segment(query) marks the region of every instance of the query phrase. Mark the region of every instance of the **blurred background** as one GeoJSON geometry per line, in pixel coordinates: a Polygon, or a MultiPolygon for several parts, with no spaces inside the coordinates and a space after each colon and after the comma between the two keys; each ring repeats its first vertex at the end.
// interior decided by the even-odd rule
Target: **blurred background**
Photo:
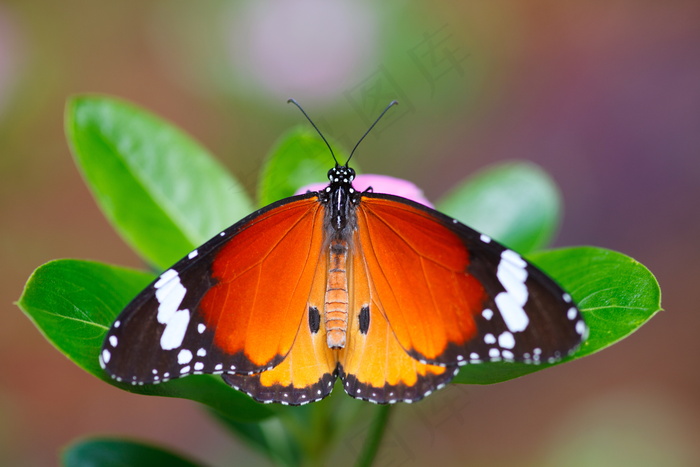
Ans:
{"type": "MultiPolygon", "coordinates": [[[[212,465],[256,465],[262,459],[231,439],[194,403],[138,396],[122,392],[84,373],[53,348],[14,304],[32,270],[50,259],[76,257],[136,267],[143,266],[102,217],[75,168],[62,131],[65,99],[74,93],[104,93],[128,99],[168,119],[202,142],[252,191],[265,154],[284,130],[305,120],[285,99],[295,96],[325,132],[350,147],[390,99],[401,103],[366,141],[357,156],[364,170],[412,179],[434,200],[465,176],[493,163],[520,158],[540,164],[554,177],[564,196],[565,214],[556,246],[587,244],[619,250],[648,266],[662,284],[664,311],[631,337],[597,355],[525,378],[488,387],[455,386],[397,411],[377,465],[582,466],[700,466],[700,311],[696,297],[700,275],[700,3],[689,1],[614,0],[606,2],[431,2],[339,0],[241,1],[123,1],[115,2],[0,0],[0,422],[0,464],[18,466],[54,465],[61,445],[92,434],[118,434],[162,443],[212,465]]],[[[347,459],[358,452],[364,432],[362,427],[341,443],[337,451],[347,459]]]]}

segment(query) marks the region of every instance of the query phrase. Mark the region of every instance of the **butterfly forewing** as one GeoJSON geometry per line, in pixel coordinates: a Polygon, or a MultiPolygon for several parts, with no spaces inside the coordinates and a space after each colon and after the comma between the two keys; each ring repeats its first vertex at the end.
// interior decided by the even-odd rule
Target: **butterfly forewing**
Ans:
{"type": "Polygon", "coordinates": [[[320,205],[312,194],[272,205],[250,216],[218,235],[163,273],[131,302],[119,316],[107,334],[100,357],[100,363],[115,379],[135,384],[152,383],[196,373],[234,373],[251,374],[272,368],[282,362],[290,350],[303,315],[314,270],[321,248],[322,231],[318,223],[322,221],[320,205]],[[285,250],[292,252],[291,259],[286,261],[285,250]]]}
{"type": "Polygon", "coordinates": [[[588,330],[572,300],[554,281],[513,251],[451,218],[422,205],[392,196],[367,193],[363,195],[358,212],[358,232],[365,252],[364,256],[380,310],[386,317],[402,348],[416,359],[434,365],[459,365],[489,361],[553,362],[567,355],[578,347],[588,330]]]}

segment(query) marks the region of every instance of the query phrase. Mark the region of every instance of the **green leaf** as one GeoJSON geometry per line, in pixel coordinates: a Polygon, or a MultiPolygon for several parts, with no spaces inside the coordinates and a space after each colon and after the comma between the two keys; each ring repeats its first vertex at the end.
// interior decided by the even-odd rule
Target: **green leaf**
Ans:
{"type": "Polygon", "coordinates": [[[18,303],[20,307],[34,323],[48,341],[80,367],[92,374],[104,379],[108,378],[101,369],[97,358],[105,335],[118,313],[136,294],[153,280],[154,276],[148,273],[91,262],[75,260],[55,260],[40,266],[31,276],[18,303]]]}
{"type": "Polygon", "coordinates": [[[102,210],[118,232],[150,264],[164,269],[217,233],[252,211],[252,203],[238,182],[195,141],[168,123],[138,107],[112,98],[93,96],[71,98],[66,107],[66,134],[76,161],[102,210]]]}
{"type": "MultiPolygon", "coordinates": [[[[327,182],[327,172],[335,164],[326,145],[314,130],[304,127],[297,127],[284,134],[269,153],[263,168],[258,189],[258,198],[260,206],[265,206],[271,203],[293,195],[299,188],[309,184],[327,182]]],[[[329,141],[339,162],[343,162],[348,158],[337,143],[330,139],[329,141]]]]}
{"type": "Polygon", "coordinates": [[[557,229],[560,216],[561,203],[559,191],[550,177],[535,164],[523,162],[511,162],[498,165],[483,171],[458,186],[436,204],[439,210],[488,235],[511,248],[522,253],[526,253],[544,247],[549,243],[557,229]]]}
{"type": "MultiPolygon", "coordinates": [[[[657,281],[648,269],[638,262],[620,253],[609,250],[591,247],[576,247],[532,254],[528,259],[554,278],[570,294],[578,305],[590,330],[588,338],[574,354],[555,365],[586,356],[599,351],[621,340],[635,331],[661,310],[661,292],[657,281]]],[[[463,366],[454,382],[474,384],[489,384],[507,380],[549,367],[554,365],[531,365],[521,363],[498,362],[463,366]]]]}
{"type": "Polygon", "coordinates": [[[616,343],[635,331],[661,310],[661,292],[657,280],[647,268],[635,260],[618,252],[594,247],[573,247],[534,254],[529,258],[541,269],[554,277],[572,296],[582,311],[585,319],[591,330],[589,337],[576,354],[576,359],[596,352],[616,343]]]}
{"type": "Polygon", "coordinates": [[[158,466],[181,467],[195,467],[202,465],[189,460],[182,456],[156,446],[133,441],[109,438],[92,438],[90,439],[82,440],[68,446],[62,453],[61,457],[62,465],[66,467],[149,467],[158,466]]]}
{"type": "Polygon", "coordinates": [[[56,260],[39,267],[28,280],[18,305],[33,322],[49,342],[76,364],[93,375],[115,386],[134,393],[191,399],[209,406],[238,421],[247,422],[264,419],[273,413],[270,408],[254,401],[244,394],[231,388],[218,377],[210,375],[196,375],[156,385],[135,385],[118,383],[109,377],[99,366],[98,358],[105,335],[119,313],[133,297],[154,279],[153,275],[129,269],[93,262],[74,260],[56,260]]]}

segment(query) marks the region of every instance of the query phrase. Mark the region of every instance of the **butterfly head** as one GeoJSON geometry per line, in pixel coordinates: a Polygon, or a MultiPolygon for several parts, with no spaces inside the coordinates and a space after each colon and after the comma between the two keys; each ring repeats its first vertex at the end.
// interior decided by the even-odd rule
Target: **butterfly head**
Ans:
{"type": "Polygon", "coordinates": [[[345,165],[338,165],[328,170],[328,177],[330,184],[331,191],[335,187],[344,185],[345,186],[351,186],[356,174],[355,170],[345,165]]]}
{"type": "Polygon", "coordinates": [[[379,116],[369,128],[357,142],[350,154],[345,164],[341,165],[335,155],[331,146],[322,133],[296,100],[290,98],[287,102],[293,104],[300,110],[320,136],[328,148],[332,157],[335,162],[335,166],[329,170],[328,175],[330,185],[324,190],[327,195],[333,193],[344,193],[352,195],[356,193],[352,186],[352,182],[355,178],[356,172],[348,165],[354,154],[358,146],[390,108],[399,104],[394,100],[383,110],[379,116]]]}

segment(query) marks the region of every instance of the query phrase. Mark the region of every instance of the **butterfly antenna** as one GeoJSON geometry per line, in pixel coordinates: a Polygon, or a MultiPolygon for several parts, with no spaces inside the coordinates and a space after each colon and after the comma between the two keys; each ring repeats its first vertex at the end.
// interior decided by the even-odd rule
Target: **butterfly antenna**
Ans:
{"type": "Polygon", "coordinates": [[[358,146],[374,127],[381,119],[392,106],[400,104],[394,99],[382,112],[379,116],[364,134],[358,141],[353,149],[344,166],[347,167],[349,162],[358,146]]]}
{"type": "Polygon", "coordinates": [[[334,160],[337,168],[339,164],[333,151],[331,146],[326,139],[322,133],[319,129],[304,110],[296,100],[290,97],[286,103],[292,103],[298,108],[311,124],[315,130],[316,130],[327,146],[334,160]]]}

